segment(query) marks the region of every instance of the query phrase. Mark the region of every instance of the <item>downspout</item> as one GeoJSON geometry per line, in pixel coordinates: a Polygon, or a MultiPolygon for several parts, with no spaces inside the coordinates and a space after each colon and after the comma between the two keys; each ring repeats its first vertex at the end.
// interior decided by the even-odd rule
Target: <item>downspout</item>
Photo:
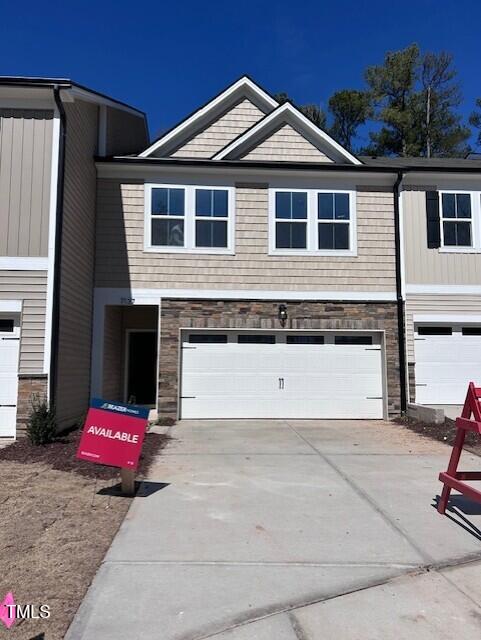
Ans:
{"type": "Polygon", "coordinates": [[[393,186],[394,206],[395,242],[395,262],[396,284],[397,317],[398,333],[399,359],[400,395],[401,412],[405,412],[407,408],[407,390],[406,385],[407,381],[406,368],[405,333],[404,303],[402,294],[401,247],[400,220],[400,216],[399,199],[400,195],[399,188],[404,176],[403,171],[397,172],[397,178],[393,186]]]}
{"type": "Polygon", "coordinates": [[[60,94],[60,89],[57,84],[53,89],[53,94],[60,118],[59,141],[58,175],[57,186],[56,222],[55,233],[54,264],[53,291],[52,296],[52,315],[50,369],[49,378],[49,403],[51,407],[55,407],[56,403],[56,392],[58,376],[58,357],[59,335],[60,313],[60,278],[61,260],[63,217],[63,202],[64,198],[65,170],[66,126],[66,114],[60,94]]]}

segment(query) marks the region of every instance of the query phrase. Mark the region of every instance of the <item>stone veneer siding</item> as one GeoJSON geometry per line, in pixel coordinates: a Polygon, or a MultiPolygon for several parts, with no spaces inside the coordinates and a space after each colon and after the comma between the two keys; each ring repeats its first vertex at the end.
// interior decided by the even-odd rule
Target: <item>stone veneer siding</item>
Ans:
{"type": "Polygon", "coordinates": [[[17,436],[25,435],[26,425],[32,409],[32,400],[35,395],[40,400],[47,399],[47,375],[40,374],[34,375],[20,374],[18,382],[17,413],[17,436]]]}
{"type": "MultiPolygon", "coordinates": [[[[159,416],[178,418],[178,402],[180,329],[248,329],[282,330],[277,317],[280,300],[276,302],[256,301],[189,300],[161,299],[161,328],[159,362],[159,416]]],[[[286,329],[326,330],[324,329],[345,330],[355,329],[369,331],[384,330],[387,374],[388,398],[388,411],[390,416],[398,415],[400,411],[399,360],[396,303],[287,302],[288,314],[286,329]]]]}

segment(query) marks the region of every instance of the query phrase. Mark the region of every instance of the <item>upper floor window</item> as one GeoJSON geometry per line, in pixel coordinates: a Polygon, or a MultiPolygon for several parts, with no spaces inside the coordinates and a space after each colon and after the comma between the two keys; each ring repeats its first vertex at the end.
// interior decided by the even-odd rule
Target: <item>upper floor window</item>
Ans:
{"type": "Polygon", "coordinates": [[[151,209],[152,218],[151,223],[151,239],[152,245],[159,246],[167,246],[184,247],[184,224],[185,202],[185,190],[180,188],[172,188],[162,187],[162,188],[152,188],[151,209]]]}
{"type": "Polygon", "coordinates": [[[349,250],[350,246],[349,228],[350,216],[349,193],[318,193],[318,243],[319,249],[337,250],[349,250]]]}
{"type": "Polygon", "coordinates": [[[473,247],[472,208],[470,193],[457,193],[445,192],[441,194],[441,231],[442,245],[446,247],[473,247]]]}
{"type": "Polygon", "coordinates": [[[285,249],[307,249],[307,192],[278,191],[275,195],[275,220],[276,248],[285,249]]]}
{"type": "Polygon", "coordinates": [[[152,184],[145,187],[145,250],[163,252],[220,253],[234,253],[234,199],[232,187],[199,187],[191,185],[158,185],[152,184]]]}
{"type": "Polygon", "coordinates": [[[356,240],[355,193],[351,191],[291,190],[275,189],[270,192],[270,254],[321,255],[327,256],[356,255],[356,240]]]}

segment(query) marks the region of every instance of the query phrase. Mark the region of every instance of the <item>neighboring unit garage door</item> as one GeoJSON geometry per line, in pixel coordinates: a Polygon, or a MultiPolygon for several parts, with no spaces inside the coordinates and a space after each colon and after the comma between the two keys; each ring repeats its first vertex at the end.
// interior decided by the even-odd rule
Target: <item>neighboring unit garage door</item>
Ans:
{"type": "Polygon", "coordinates": [[[17,395],[18,387],[19,334],[18,320],[12,318],[0,317],[0,437],[14,437],[16,432],[17,395]]]}
{"type": "Polygon", "coordinates": [[[183,337],[181,391],[181,418],[186,419],[219,418],[296,418],[300,419],[331,418],[383,418],[383,396],[382,351],[380,335],[333,333],[316,334],[270,333],[199,332],[187,334],[183,337]]]}
{"type": "Polygon", "coordinates": [[[459,405],[464,403],[468,383],[473,380],[477,385],[481,385],[481,326],[451,325],[418,325],[415,329],[415,368],[416,402],[422,404],[452,404],[459,405]]]}

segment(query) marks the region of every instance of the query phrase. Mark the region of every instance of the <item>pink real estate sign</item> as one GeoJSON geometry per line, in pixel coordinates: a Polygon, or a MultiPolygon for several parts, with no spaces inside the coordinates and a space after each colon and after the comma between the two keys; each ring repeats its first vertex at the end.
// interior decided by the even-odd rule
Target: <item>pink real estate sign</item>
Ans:
{"type": "Polygon", "coordinates": [[[148,421],[149,410],[143,407],[115,402],[111,402],[96,398],[91,401],[91,405],[87,415],[77,453],[77,458],[95,463],[135,470],[137,466],[148,421]]]}

